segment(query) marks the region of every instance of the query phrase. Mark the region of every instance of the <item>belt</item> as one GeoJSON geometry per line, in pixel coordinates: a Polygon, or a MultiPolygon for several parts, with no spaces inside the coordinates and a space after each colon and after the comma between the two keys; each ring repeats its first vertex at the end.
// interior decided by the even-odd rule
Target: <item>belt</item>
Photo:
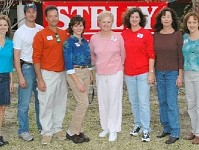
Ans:
{"type": "Polygon", "coordinates": [[[80,66],[78,65],[74,65],[74,68],[82,69],[89,68],[88,65],[84,65],[80,66]]]}
{"type": "Polygon", "coordinates": [[[32,65],[32,63],[27,62],[21,59],[20,58],[21,67],[23,64],[32,65]]]}

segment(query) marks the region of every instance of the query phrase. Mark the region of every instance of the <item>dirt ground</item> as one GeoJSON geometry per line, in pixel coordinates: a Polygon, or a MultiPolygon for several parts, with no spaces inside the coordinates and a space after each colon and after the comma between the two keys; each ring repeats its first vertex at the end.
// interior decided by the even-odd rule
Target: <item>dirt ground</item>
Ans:
{"type": "MultiPolygon", "coordinates": [[[[35,121],[34,102],[33,98],[30,106],[30,110],[29,114],[30,118],[30,133],[34,136],[35,140],[31,142],[25,142],[18,138],[17,129],[18,131],[17,114],[17,81],[15,81],[15,91],[12,97],[12,103],[7,109],[3,128],[3,132],[7,140],[9,140],[10,144],[0,148],[0,149],[5,150],[42,150],[40,149],[52,150],[56,149],[57,150],[129,150],[131,149],[142,150],[198,150],[199,149],[199,145],[192,145],[190,141],[185,140],[184,138],[186,134],[190,129],[190,120],[187,111],[187,107],[184,88],[180,88],[179,93],[180,120],[181,124],[181,139],[174,144],[170,145],[166,145],[165,142],[168,137],[161,139],[155,138],[162,130],[159,120],[159,113],[157,97],[155,85],[151,89],[151,100],[150,98],[151,106],[151,141],[147,143],[141,142],[141,134],[137,137],[132,137],[128,134],[132,128],[132,120],[133,120],[130,108],[130,104],[127,95],[126,90],[124,87],[123,104],[123,111],[122,132],[118,134],[118,138],[116,142],[108,142],[108,138],[99,138],[98,135],[101,130],[99,120],[98,108],[97,99],[95,95],[94,100],[90,105],[87,114],[85,124],[85,133],[91,138],[91,142],[80,144],[74,144],[70,141],[67,140],[63,141],[58,141],[54,139],[50,144],[46,146],[42,146],[40,142],[41,137],[36,127],[35,121]]],[[[67,110],[63,125],[63,130],[67,130],[68,125],[70,122],[72,114],[75,108],[75,101],[69,89],[67,110]]]]}

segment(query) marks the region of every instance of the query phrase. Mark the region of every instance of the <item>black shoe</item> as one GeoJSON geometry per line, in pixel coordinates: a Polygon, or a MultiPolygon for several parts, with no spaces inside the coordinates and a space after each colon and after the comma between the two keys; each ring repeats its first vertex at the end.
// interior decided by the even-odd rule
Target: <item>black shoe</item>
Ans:
{"type": "Polygon", "coordinates": [[[178,139],[179,141],[179,138],[173,137],[170,136],[168,140],[164,143],[169,144],[175,143],[178,139]]]}
{"type": "Polygon", "coordinates": [[[84,142],[89,142],[90,140],[90,138],[82,132],[82,133],[79,134],[79,137],[84,139],[84,142]]]}
{"type": "Polygon", "coordinates": [[[162,138],[170,134],[171,133],[164,132],[164,131],[159,135],[157,135],[157,138],[162,138]]]}
{"type": "Polygon", "coordinates": [[[9,144],[9,142],[4,140],[3,136],[0,136],[0,142],[4,144],[4,145],[9,144]]]}
{"type": "Polygon", "coordinates": [[[70,136],[67,132],[66,137],[67,139],[72,140],[75,144],[79,143],[83,143],[84,141],[84,139],[79,136],[75,134],[72,136],[70,136]]]}
{"type": "Polygon", "coordinates": [[[0,147],[4,146],[4,143],[0,142],[0,147]]]}

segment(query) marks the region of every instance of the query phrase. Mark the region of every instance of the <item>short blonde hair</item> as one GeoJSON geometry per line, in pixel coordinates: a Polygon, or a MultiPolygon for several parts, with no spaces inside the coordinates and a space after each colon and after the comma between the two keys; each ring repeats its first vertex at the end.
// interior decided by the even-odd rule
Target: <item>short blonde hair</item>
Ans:
{"type": "Polygon", "coordinates": [[[105,11],[107,10],[103,11],[98,15],[97,19],[98,23],[104,18],[106,17],[110,17],[112,19],[112,23],[114,21],[114,17],[112,13],[109,11],[105,11]]]}
{"type": "Polygon", "coordinates": [[[6,35],[8,38],[11,34],[11,23],[9,17],[5,15],[1,14],[0,15],[0,20],[5,20],[7,22],[8,26],[8,32],[7,30],[6,35]]]}

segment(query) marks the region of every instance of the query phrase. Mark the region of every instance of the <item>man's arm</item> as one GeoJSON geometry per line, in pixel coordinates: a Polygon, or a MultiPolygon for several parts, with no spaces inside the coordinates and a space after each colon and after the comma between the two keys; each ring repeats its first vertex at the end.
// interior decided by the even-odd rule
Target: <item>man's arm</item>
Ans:
{"type": "Polygon", "coordinates": [[[43,92],[46,90],[46,86],[44,80],[43,81],[41,70],[40,63],[35,63],[34,66],[35,71],[37,79],[38,85],[38,89],[43,92]]]}
{"type": "Polygon", "coordinates": [[[22,70],[20,62],[20,58],[21,50],[15,49],[14,50],[14,60],[15,68],[17,72],[19,85],[21,88],[26,88],[27,86],[27,84],[22,72],[22,70]]]}

